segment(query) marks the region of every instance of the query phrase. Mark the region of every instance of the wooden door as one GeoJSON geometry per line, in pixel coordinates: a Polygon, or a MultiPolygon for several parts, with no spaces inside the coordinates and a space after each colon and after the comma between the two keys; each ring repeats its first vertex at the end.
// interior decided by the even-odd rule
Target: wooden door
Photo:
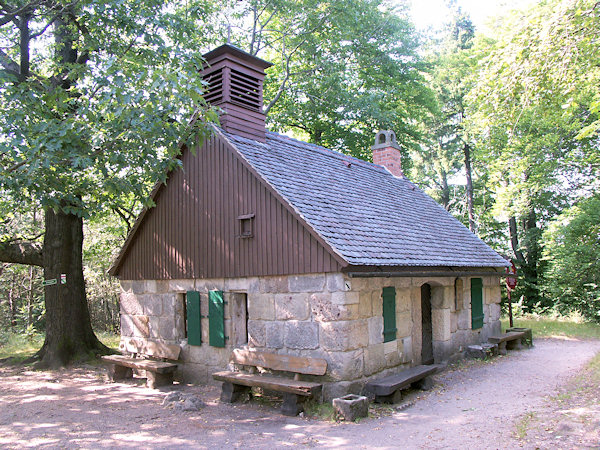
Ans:
{"type": "Polygon", "coordinates": [[[433,342],[432,329],[431,293],[431,287],[428,283],[421,286],[421,300],[422,322],[422,337],[421,360],[421,364],[433,364],[434,362],[432,340],[433,342]]]}

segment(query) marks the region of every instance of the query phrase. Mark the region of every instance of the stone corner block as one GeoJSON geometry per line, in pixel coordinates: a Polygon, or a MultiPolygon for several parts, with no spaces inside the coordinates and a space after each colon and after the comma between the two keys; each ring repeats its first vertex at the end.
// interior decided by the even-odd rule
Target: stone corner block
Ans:
{"type": "Polygon", "coordinates": [[[320,324],[321,332],[321,344],[324,350],[343,351],[353,350],[359,348],[363,348],[367,346],[369,338],[367,320],[350,320],[352,321],[326,322],[320,324]]]}
{"type": "Polygon", "coordinates": [[[334,380],[346,381],[360,379],[364,373],[364,350],[362,349],[352,351],[332,352],[326,352],[326,358],[328,362],[327,374],[334,380]]]}
{"type": "Polygon", "coordinates": [[[350,285],[350,281],[345,279],[343,273],[328,273],[326,276],[327,290],[330,292],[341,292],[349,290],[350,285]]]}

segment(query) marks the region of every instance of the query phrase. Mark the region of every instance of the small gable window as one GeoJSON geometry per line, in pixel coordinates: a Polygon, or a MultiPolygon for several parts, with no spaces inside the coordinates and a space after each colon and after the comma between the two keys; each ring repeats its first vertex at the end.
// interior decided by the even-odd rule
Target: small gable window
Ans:
{"type": "Polygon", "coordinates": [[[478,329],[483,327],[484,320],[483,303],[483,287],[482,278],[471,278],[471,307],[472,325],[472,329],[478,329]]]}
{"type": "Polygon", "coordinates": [[[254,220],[255,214],[247,214],[243,215],[237,217],[238,223],[238,236],[241,238],[250,238],[254,236],[254,220]]]}

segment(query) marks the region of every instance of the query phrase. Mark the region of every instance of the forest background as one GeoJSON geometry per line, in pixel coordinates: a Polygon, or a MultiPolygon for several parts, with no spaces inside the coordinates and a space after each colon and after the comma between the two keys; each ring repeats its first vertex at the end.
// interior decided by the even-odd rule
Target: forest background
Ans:
{"type": "Polygon", "coordinates": [[[201,54],[227,41],[272,63],[264,84],[268,128],[368,160],[375,130],[394,129],[403,152],[403,172],[482,239],[516,264],[520,278],[513,297],[517,311],[576,316],[600,323],[600,119],[600,2],[585,0],[546,0],[495,18],[485,33],[476,30],[468,15],[450,1],[451,14],[443,31],[416,31],[406,5],[378,0],[267,0],[233,1],[190,0],[179,2],[77,0],[73,2],[0,0],[0,262],[0,330],[32,334],[45,331],[47,322],[44,271],[50,270],[48,237],[53,221],[74,218],[83,228],[84,294],[95,331],[119,331],[118,284],[106,272],[147,199],[153,184],[177,165],[178,145],[217,116],[202,100],[203,85],[198,76],[201,54]],[[195,110],[201,125],[190,131],[186,121],[195,110]]]}

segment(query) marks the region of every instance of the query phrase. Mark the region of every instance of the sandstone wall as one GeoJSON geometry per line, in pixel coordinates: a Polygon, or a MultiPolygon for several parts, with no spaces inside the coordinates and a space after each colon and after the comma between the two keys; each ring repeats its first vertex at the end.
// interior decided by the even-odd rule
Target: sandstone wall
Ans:
{"type": "Polygon", "coordinates": [[[324,358],[329,362],[324,395],[327,399],[348,392],[359,392],[367,377],[380,377],[401,367],[419,364],[421,351],[421,285],[428,282],[432,288],[432,314],[434,355],[436,362],[446,361],[458,355],[466,345],[485,341],[489,335],[499,331],[500,301],[500,285],[497,277],[484,277],[484,328],[471,331],[469,278],[462,278],[463,287],[455,299],[455,278],[350,278],[338,273],[274,277],[198,280],[140,281],[122,281],[121,306],[122,335],[159,340],[169,343],[179,343],[182,347],[183,379],[193,382],[212,382],[211,373],[227,367],[233,343],[240,340],[232,334],[232,298],[235,293],[246,293],[248,301],[248,347],[288,354],[324,358]],[[202,319],[202,346],[189,346],[185,340],[184,293],[189,290],[200,291],[202,316],[208,317],[208,290],[221,289],[225,294],[225,333],[229,338],[225,349],[208,345],[209,318],[202,319]],[[382,288],[388,286],[396,287],[396,312],[397,340],[383,343],[382,288]]]}

